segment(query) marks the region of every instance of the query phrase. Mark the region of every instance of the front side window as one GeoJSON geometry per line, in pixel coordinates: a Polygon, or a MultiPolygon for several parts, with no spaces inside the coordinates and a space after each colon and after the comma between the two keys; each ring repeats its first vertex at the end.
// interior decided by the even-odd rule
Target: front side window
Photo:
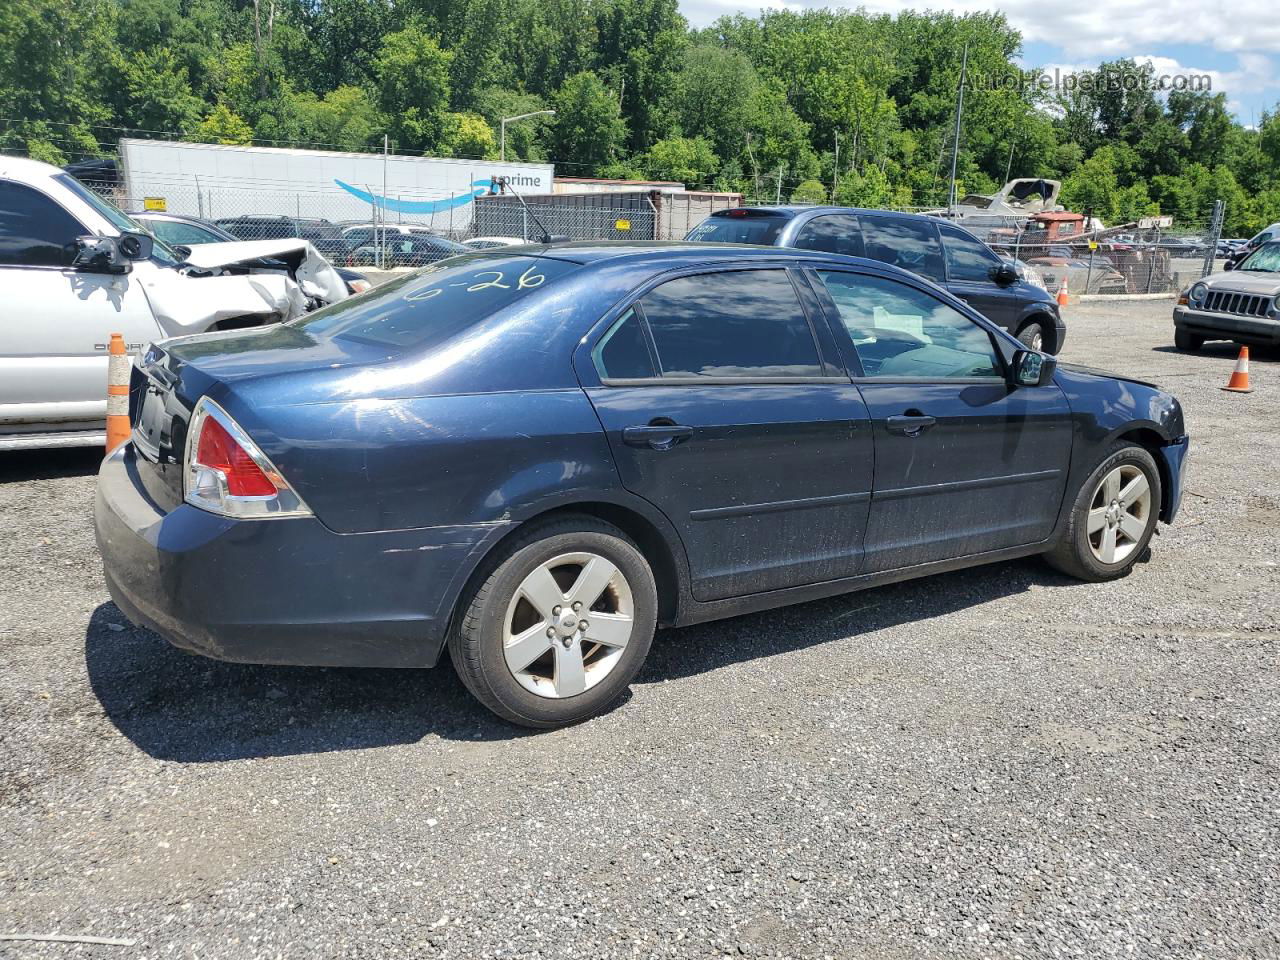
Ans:
{"type": "Polygon", "coordinates": [[[26,185],[0,180],[0,264],[27,266],[69,266],[75,253],[76,238],[89,232],[73,217],[59,205],[38,191],[26,185]]]}
{"type": "Polygon", "coordinates": [[[668,281],[641,298],[640,309],[650,330],[660,373],[664,378],[784,378],[821,376],[823,371],[814,337],[791,281],[784,269],[764,269],[701,274],[668,281]]]}
{"type": "Polygon", "coordinates": [[[903,268],[940,284],[944,279],[943,258],[935,226],[932,222],[905,218],[863,215],[860,219],[865,243],[865,256],[903,268]]]}
{"type": "Polygon", "coordinates": [[[850,336],[866,377],[896,379],[939,379],[1002,376],[1002,366],[989,333],[977,323],[931,295],[892,279],[835,271],[818,271],[818,276],[825,285],[850,336]]]}
{"type": "Polygon", "coordinates": [[[864,256],[863,240],[857,217],[850,214],[837,214],[818,217],[804,224],[798,233],[794,246],[801,248],[859,257],[864,256]]]}
{"type": "Polygon", "coordinates": [[[953,281],[987,281],[991,279],[991,269],[1000,265],[999,260],[986,245],[966,233],[948,225],[941,225],[939,229],[942,236],[945,253],[948,278],[953,281]]]}

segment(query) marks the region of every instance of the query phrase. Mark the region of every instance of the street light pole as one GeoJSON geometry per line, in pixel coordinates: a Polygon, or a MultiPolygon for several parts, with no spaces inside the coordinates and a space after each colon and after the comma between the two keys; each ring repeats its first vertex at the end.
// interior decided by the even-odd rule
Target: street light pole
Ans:
{"type": "Polygon", "coordinates": [[[500,160],[505,162],[505,128],[507,123],[521,120],[543,115],[555,115],[556,111],[551,109],[547,109],[501,119],[500,124],[500,160]]]}

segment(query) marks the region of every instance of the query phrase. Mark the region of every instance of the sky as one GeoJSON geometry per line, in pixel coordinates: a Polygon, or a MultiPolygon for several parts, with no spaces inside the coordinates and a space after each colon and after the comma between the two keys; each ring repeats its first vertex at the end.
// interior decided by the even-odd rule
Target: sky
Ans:
{"type": "Polygon", "coordinates": [[[1140,62],[1151,60],[1158,75],[1209,75],[1212,92],[1226,94],[1229,108],[1245,125],[1253,125],[1264,110],[1273,111],[1280,98],[1280,16],[1276,15],[1275,0],[1239,0],[1229,5],[1201,0],[1108,0],[1104,4],[1080,0],[959,0],[944,4],[912,2],[908,0],[755,0],[680,0],[681,10],[692,25],[703,28],[722,15],[738,13],[756,15],[762,7],[794,9],[861,6],[873,13],[932,8],[961,13],[999,9],[1023,35],[1023,67],[1067,71],[1096,67],[1100,61],[1128,57],[1140,62]]]}

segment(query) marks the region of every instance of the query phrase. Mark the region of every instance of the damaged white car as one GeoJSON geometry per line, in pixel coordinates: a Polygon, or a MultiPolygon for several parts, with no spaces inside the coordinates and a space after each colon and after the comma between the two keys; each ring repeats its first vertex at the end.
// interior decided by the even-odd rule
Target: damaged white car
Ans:
{"type": "Polygon", "coordinates": [[[131,352],[163,338],[276,323],[348,297],[347,286],[337,272],[306,240],[292,239],[210,244],[173,248],[157,239],[122,212],[58,168],[28,159],[0,157],[0,448],[102,444],[106,405],[107,351],[111,333],[122,333],[131,352]]]}

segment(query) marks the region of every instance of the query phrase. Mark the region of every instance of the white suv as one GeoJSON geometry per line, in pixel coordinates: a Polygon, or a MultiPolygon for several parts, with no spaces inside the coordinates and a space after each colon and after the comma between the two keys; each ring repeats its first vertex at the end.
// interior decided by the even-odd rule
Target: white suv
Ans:
{"type": "Polygon", "coordinates": [[[122,333],[131,351],[171,336],[260,325],[296,317],[315,306],[344,299],[348,290],[336,272],[305,240],[286,240],[206,244],[195,248],[170,247],[59,168],[31,160],[0,156],[0,448],[102,444],[106,405],[107,350],[112,332],[122,333]]]}

